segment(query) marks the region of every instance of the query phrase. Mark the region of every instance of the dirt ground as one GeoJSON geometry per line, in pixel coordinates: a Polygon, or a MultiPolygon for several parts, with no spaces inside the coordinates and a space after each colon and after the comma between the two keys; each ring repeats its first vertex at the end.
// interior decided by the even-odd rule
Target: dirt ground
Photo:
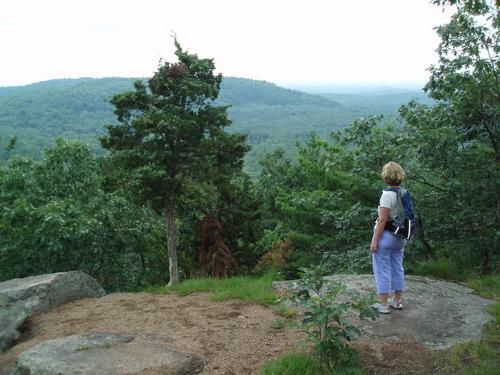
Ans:
{"type": "MultiPolygon", "coordinates": [[[[275,329],[275,320],[279,317],[270,309],[257,305],[234,301],[212,302],[207,293],[198,293],[183,297],[174,294],[166,295],[157,295],[145,293],[115,293],[96,299],[86,299],[64,304],[31,319],[27,325],[25,335],[19,343],[0,356],[0,370],[8,369],[13,365],[18,354],[39,342],[63,336],[91,332],[101,332],[131,335],[159,335],[166,337],[170,346],[182,353],[198,355],[206,361],[201,375],[234,375],[261,374],[262,364],[284,352],[297,350],[299,342],[305,337],[303,333],[293,329],[275,329]]],[[[361,355],[361,364],[368,374],[433,374],[431,353],[410,339],[407,343],[397,342],[383,342],[364,339],[354,343],[361,355]]]]}

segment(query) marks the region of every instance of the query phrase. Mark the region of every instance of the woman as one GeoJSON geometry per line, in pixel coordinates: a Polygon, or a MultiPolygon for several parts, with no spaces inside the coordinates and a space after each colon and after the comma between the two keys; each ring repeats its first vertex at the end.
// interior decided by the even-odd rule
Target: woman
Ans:
{"type": "MultiPolygon", "coordinates": [[[[372,255],[373,268],[379,301],[374,307],[381,313],[386,314],[390,313],[390,307],[399,310],[403,308],[402,301],[402,294],[404,287],[404,275],[403,260],[405,240],[397,236],[389,230],[385,229],[387,223],[393,220],[397,217],[397,202],[398,196],[397,192],[384,190],[381,197],[378,212],[378,218],[376,222],[370,248],[372,255]],[[389,301],[389,292],[394,289],[394,300],[389,301]]],[[[404,172],[402,167],[398,164],[394,162],[390,162],[383,166],[382,175],[384,180],[390,188],[399,188],[404,178],[404,172]]]]}

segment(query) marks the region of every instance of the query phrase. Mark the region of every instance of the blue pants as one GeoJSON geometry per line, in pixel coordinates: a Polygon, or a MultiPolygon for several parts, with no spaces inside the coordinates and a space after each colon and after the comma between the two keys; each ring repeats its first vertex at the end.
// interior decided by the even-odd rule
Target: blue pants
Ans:
{"type": "Polygon", "coordinates": [[[378,243],[378,247],[376,252],[372,254],[373,270],[375,277],[376,285],[378,294],[384,293],[388,293],[392,290],[404,290],[404,271],[403,264],[404,248],[406,240],[397,237],[385,229],[378,243]]]}

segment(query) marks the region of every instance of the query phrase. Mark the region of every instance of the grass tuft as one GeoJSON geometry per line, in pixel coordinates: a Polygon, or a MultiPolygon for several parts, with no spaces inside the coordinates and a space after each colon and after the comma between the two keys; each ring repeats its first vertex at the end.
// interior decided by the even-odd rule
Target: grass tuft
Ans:
{"type": "Polygon", "coordinates": [[[427,276],[431,276],[440,279],[451,281],[463,281],[465,277],[462,271],[459,270],[454,260],[450,258],[443,258],[439,259],[432,259],[421,262],[416,265],[413,273],[417,275],[427,276]]]}
{"type": "Polygon", "coordinates": [[[287,319],[292,319],[296,318],[299,312],[298,308],[294,307],[286,306],[286,305],[282,303],[277,305],[275,305],[277,306],[273,309],[277,315],[287,319]]]}
{"type": "Polygon", "coordinates": [[[287,353],[281,355],[274,360],[267,362],[264,366],[262,374],[265,375],[317,375],[322,373],[321,369],[314,358],[305,353],[287,353]]]}
{"type": "Polygon", "coordinates": [[[477,291],[482,295],[487,298],[498,300],[500,299],[500,275],[490,275],[488,276],[478,277],[472,278],[467,281],[467,286],[477,291]]]}
{"type": "Polygon", "coordinates": [[[262,374],[265,375],[362,375],[363,373],[361,369],[357,368],[341,368],[328,371],[324,369],[316,358],[304,352],[297,352],[295,353],[286,353],[281,355],[277,358],[266,363],[263,368],[262,374]]]}
{"type": "Polygon", "coordinates": [[[235,277],[223,279],[209,278],[192,279],[180,282],[171,286],[167,286],[148,288],[147,292],[164,294],[173,292],[177,292],[181,295],[186,295],[199,292],[208,292],[212,293],[211,298],[214,301],[219,301],[231,299],[236,299],[256,303],[267,306],[275,303],[279,296],[276,292],[272,291],[271,284],[274,280],[272,275],[265,275],[259,278],[244,276],[235,277]]]}

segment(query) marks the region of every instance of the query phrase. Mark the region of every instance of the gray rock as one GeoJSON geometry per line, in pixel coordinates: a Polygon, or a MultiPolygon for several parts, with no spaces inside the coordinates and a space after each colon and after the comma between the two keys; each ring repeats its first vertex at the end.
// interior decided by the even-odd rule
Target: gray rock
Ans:
{"type": "Polygon", "coordinates": [[[197,373],[203,369],[204,362],[201,358],[180,353],[166,346],[165,340],[158,336],[147,336],[136,338],[128,336],[100,333],[90,333],[83,335],[73,335],[43,342],[20,354],[16,360],[17,367],[12,375],[124,375],[141,374],[184,375],[197,373]]]}
{"type": "Polygon", "coordinates": [[[19,338],[20,334],[19,330],[27,318],[61,304],[78,299],[93,297],[99,297],[105,295],[105,291],[93,278],[81,271],[72,271],[68,272],[49,274],[18,279],[14,279],[0,283],[0,353],[10,347],[15,340],[19,338]]]}
{"type": "MultiPolygon", "coordinates": [[[[476,339],[480,337],[482,326],[493,318],[488,312],[491,301],[476,295],[474,291],[462,285],[426,277],[416,276],[406,276],[406,287],[403,295],[404,309],[400,311],[393,310],[387,315],[382,315],[375,321],[354,321],[366,336],[382,340],[403,340],[410,337],[430,348],[447,348],[457,343],[476,339]]],[[[373,275],[333,275],[325,278],[334,281],[340,281],[349,288],[367,293],[375,291],[373,275]]],[[[297,281],[273,282],[273,288],[280,290],[286,290],[293,293],[297,285],[297,281]]]]}

